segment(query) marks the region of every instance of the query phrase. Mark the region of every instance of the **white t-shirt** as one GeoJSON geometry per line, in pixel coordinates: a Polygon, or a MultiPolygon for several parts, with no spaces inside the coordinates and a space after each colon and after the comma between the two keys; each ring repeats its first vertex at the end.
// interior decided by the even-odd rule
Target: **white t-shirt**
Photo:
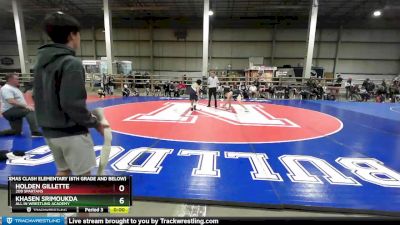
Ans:
{"type": "Polygon", "coordinates": [[[354,85],[352,83],[346,82],[345,85],[345,87],[352,87],[354,85]]]}
{"type": "Polygon", "coordinates": [[[197,91],[200,87],[195,81],[191,86],[192,90],[193,89],[196,93],[197,91]]]}
{"type": "Polygon", "coordinates": [[[14,106],[6,101],[9,99],[15,99],[18,103],[22,104],[27,105],[27,104],[24,97],[22,92],[17,88],[7,84],[6,84],[0,89],[1,107],[1,111],[2,113],[8,110],[14,106]]]}
{"type": "Polygon", "coordinates": [[[218,85],[219,81],[217,76],[213,76],[215,77],[213,78],[210,76],[208,79],[208,87],[211,88],[216,88],[218,85]]]}

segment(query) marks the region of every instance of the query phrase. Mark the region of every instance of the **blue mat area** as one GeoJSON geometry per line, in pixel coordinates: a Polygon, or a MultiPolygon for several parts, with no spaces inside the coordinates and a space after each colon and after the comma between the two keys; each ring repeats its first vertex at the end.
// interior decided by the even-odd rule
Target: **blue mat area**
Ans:
{"type": "MultiPolygon", "coordinates": [[[[169,200],[187,202],[281,208],[292,208],[327,211],[371,213],[377,214],[400,215],[400,113],[396,111],[398,104],[355,103],[320,101],[270,100],[268,104],[300,108],[328,114],[340,120],[343,126],[339,131],[329,135],[304,141],[290,141],[286,142],[234,144],[175,141],[113,132],[114,155],[105,171],[110,175],[133,175],[133,194],[136,199],[169,200]]],[[[28,125],[24,124],[24,136],[16,137],[0,137],[0,148],[4,150],[19,150],[28,151],[36,149],[30,159],[0,163],[0,185],[6,185],[8,175],[51,175],[56,173],[55,165],[43,139],[30,139],[28,125]]],[[[166,101],[155,97],[131,97],[125,99],[119,98],[100,101],[89,104],[89,108],[105,107],[153,101],[166,101]]],[[[102,145],[102,139],[93,129],[91,132],[95,145],[102,145]]],[[[325,122],[316,119],[302,129],[313,131],[314,125],[325,122]]],[[[170,126],[170,133],[182,134],[181,126],[170,126]]],[[[0,129],[8,128],[8,123],[4,118],[0,118],[0,129]]],[[[244,132],[240,136],[246,138],[256,134],[244,132]]],[[[159,123],[153,121],[152,125],[156,130],[159,123]]],[[[231,132],[227,124],[227,133],[231,132]]],[[[279,130],[283,136],[285,130],[279,130]]]]}

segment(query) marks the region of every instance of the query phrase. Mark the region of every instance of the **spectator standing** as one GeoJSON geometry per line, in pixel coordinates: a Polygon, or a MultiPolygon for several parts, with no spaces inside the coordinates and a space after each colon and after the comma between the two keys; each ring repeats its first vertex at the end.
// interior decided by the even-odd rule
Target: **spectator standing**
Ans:
{"type": "Polygon", "coordinates": [[[38,123],[42,128],[45,139],[52,152],[57,168],[57,176],[82,175],[90,175],[90,171],[96,166],[96,159],[93,142],[89,132],[88,128],[95,128],[104,136],[104,129],[108,125],[101,124],[97,118],[87,109],[86,105],[87,95],[85,87],[85,75],[82,63],[75,55],[75,51],[80,47],[80,26],[78,21],[72,17],[63,13],[54,13],[46,16],[44,23],[44,30],[54,43],[45,45],[39,48],[37,56],[37,61],[34,71],[34,98],[38,123]]]}
{"type": "Polygon", "coordinates": [[[173,94],[175,90],[175,86],[173,81],[172,80],[169,84],[169,97],[173,96],[172,95],[172,92],[173,94]]]}
{"type": "Polygon", "coordinates": [[[350,99],[348,98],[350,97],[351,99],[351,91],[350,91],[353,86],[352,79],[353,78],[348,78],[345,84],[346,96],[346,100],[350,99]]]}
{"type": "Polygon", "coordinates": [[[166,98],[169,93],[169,82],[165,82],[163,86],[164,91],[164,95],[166,98]]]}

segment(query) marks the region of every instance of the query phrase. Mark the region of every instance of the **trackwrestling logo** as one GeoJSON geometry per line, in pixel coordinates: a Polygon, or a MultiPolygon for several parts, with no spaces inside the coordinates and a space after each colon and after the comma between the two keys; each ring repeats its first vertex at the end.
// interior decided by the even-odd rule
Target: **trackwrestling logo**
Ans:
{"type": "Polygon", "coordinates": [[[21,217],[17,216],[19,217],[2,217],[2,224],[13,225],[18,225],[23,224],[23,225],[42,224],[47,224],[64,225],[64,218],[62,217],[21,217]]]}
{"type": "Polygon", "coordinates": [[[156,102],[135,103],[112,106],[105,108],[105,114],[112,126],[113,131],[120,133],[142,137],[147,137],[167,140],[193,142],[222,143],[270,143],[306,140],[322,137],[338,132],[342,129],[342,122],[335,117],[315,111],[293,107],[263,103],[246,103],[244,108],[238,104],[232,104],[232,110],[208,107],[204,104],[199,104],[196,111],[190,111],[190,104],[186,101],[175,101],[171,102],[163,101],[154,101],[156,102]]]}

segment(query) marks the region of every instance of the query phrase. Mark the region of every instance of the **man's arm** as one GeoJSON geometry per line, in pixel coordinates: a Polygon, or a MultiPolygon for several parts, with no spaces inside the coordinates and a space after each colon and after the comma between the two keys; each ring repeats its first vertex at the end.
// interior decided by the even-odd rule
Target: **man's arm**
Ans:
{"type": "Polygon", "coordinates": [[[80,62],[74,59],[66,63],[63,69],[60,88],[60,103],[63,110],[72,120],[78,124],[90,128],[99,126],[97,119],[87,110],[86,105],[86,101],[87,95],[85,87],[85,83],[84,74],[83,68],[80,62]]]}
{"type": "Polygon", "coordinates": [[[11,99],[6,99],[7,102],[12,105],[18,107],[22,107],[26,108],[27,106],[28,105],[22,104],[18,102],[13,98],[9,98],[11,99]]]}
{"type": "Polygon", "coordinates": [[[20,107],[28,109],[30,111],[34,111],[34,107],[23,104],[22,104],[18,102],[13,98],[5,100],[10,104],[16,107],[20,107]]]}

